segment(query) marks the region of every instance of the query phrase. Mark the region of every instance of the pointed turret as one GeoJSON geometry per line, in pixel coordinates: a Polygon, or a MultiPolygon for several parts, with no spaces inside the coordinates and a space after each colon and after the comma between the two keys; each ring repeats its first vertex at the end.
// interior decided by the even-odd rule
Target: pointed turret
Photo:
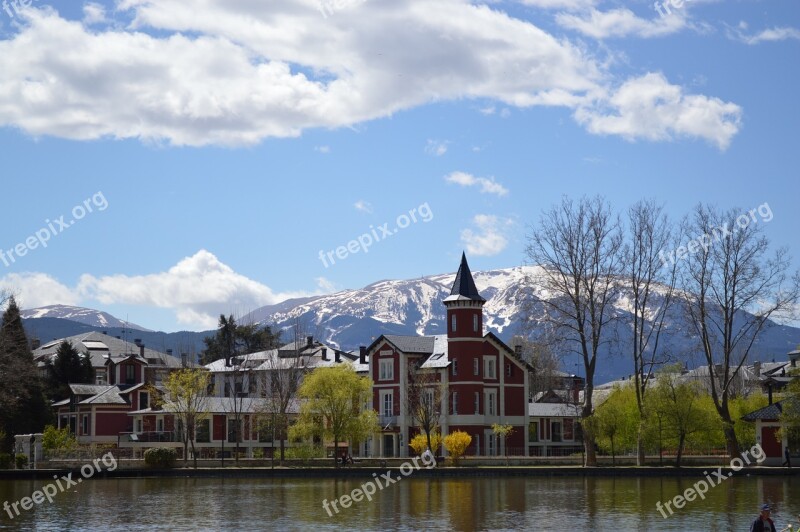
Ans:
{"type": "Polygon", "coordinates": [[[462,254],[461,263],[449,296],[443,302],[469,300],[479,302],[483,302],[487,301],[479,294],[475,284],[464,252],[462,254]]]}
{"type": "Polygon", "coordinates": [[[482,308],[486,301],[479,293],[475,284],[464,253],[462,253],[461,263],[449,296],[442,301],[447,309],[448,339],[483,337],[483,325],[482,308]]]}

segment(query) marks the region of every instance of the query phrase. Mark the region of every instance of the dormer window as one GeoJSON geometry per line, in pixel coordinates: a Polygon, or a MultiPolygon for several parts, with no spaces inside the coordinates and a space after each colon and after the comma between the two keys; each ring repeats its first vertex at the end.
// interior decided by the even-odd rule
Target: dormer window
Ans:
{"type": "Polygon", "coordinates": [[[134,365],[130,364],[129,364],[125,366],[126,378],[126,383],[131,383],[135,382],[135,369],[134,365]]]}

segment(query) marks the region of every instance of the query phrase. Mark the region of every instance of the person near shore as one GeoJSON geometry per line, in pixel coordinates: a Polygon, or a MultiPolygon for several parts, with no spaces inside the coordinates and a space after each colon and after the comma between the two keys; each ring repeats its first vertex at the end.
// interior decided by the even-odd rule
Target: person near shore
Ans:
{"type": "Polygon", "coordinates": [[[790,452],[788,445],[785,449],[785,456],[786,460],[785,461],[782,465],[784,465],[791,469],[790,452]]]}
{"type": "Polygon", "coordinates": [[[751,524],[750,532],[778,532],[770,516],[771,510],[769,504],[765,504],[761,506],[761,511],[759,517],[751,524]]]}

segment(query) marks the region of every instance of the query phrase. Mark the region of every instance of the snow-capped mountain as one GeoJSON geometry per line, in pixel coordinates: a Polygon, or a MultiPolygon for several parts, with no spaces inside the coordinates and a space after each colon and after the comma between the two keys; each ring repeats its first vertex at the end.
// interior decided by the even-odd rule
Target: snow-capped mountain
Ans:
{"type": "Polygon", "coordinates": [[[65,319],[98,328],[124,328],[145,331],[150,330],[135,324],[121,320],[106,312],[96,310],[87,308],[65,305],[51,305],[47,306],[21,310],[21,318],[26,319],[51,318],[65,319]]]}
{"type": "MultiPolygon", "coordinates": [[[[246,322],[276,325],[280,328],[287,328],[298,322],[311,335],[346,350],[356,349],[360,345],[366,345],[382,334],[423,335],[442,334],[446,332],[446,313],[442,300],[449,295],[455,272],[408,280],[383,280],[357,290],[348,290],[324,296],[287,301],[258,309],[241,319],[246,322]]],[[[547,299],[549,295],[536,280],[543,273],[539,267],[522,267],[473,272],[474,283],[487,302],[484,308],[484,328],[507,341],[519,332],[525,301],[532,301],[530,285],[538,298],[547,299]]],[[[630,297],[623,287],[618,298],[613,303],[613,311],[619,319],[607,332],[614,340],[603,347],[604,364],[598,364],[597,377],[600,381],[632,373],[632,364],[627,348],[631,343],[631,334],[625,318],[631,313],[630,297]]],[[[685,361],[692,367],[703,362],[692,355],[695,350],[679,305],[671,307],[663,340],[674,360],[685,361]]],[[[775,324],[763,333],[752,353],[756,360],[785,359],[786,353],[800,343],[800,329],[775,324]]],[[[566,356],[563,368],[573,372],[582,372],[582,364],[575,364],[579,359],[566,356]]],[[[665,293],[657,288],[651,300],[657,306],[665,293]]],[[[544,309],[533,306],[532,316],[543,315],[544,309]]]]}

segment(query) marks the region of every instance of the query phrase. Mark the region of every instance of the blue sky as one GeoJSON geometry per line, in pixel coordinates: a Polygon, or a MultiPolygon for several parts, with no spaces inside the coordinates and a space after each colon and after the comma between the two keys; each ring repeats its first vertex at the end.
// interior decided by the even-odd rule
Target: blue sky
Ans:
{"type": "Polygon", "coordinates": [[[563,195],[603,194],[621,212],[639,198],[658,198],[676,218],[701,201],[748,210],[768,202],[774,217],[763,229],[774,245],[789,246],[798,268],[798,124],[800,120],[800,5],[793,1],[687,1],[662,18],[652,3],[593,0],[527,0],[483,3],[460,0],[309,0],[257,2],[242,0],[125,0],[113,3],[0,0],[0,223],[0,286],[17,294],[24,307],[63,303],[102,309],[152,329],[210,329],[220,312],[243,312],[290,297],[364,286],[384,278],[407,278],[454,271],[465,248],[473,270],[520,266],[529,225],[563,195]],[[25,241],[80,205],[93,211],[31,250],[25,241]],[[341,260],[335,250],[364,234],[381,236],[380,225],[392,230],[413,210],[406,227],[341,260]]]}

